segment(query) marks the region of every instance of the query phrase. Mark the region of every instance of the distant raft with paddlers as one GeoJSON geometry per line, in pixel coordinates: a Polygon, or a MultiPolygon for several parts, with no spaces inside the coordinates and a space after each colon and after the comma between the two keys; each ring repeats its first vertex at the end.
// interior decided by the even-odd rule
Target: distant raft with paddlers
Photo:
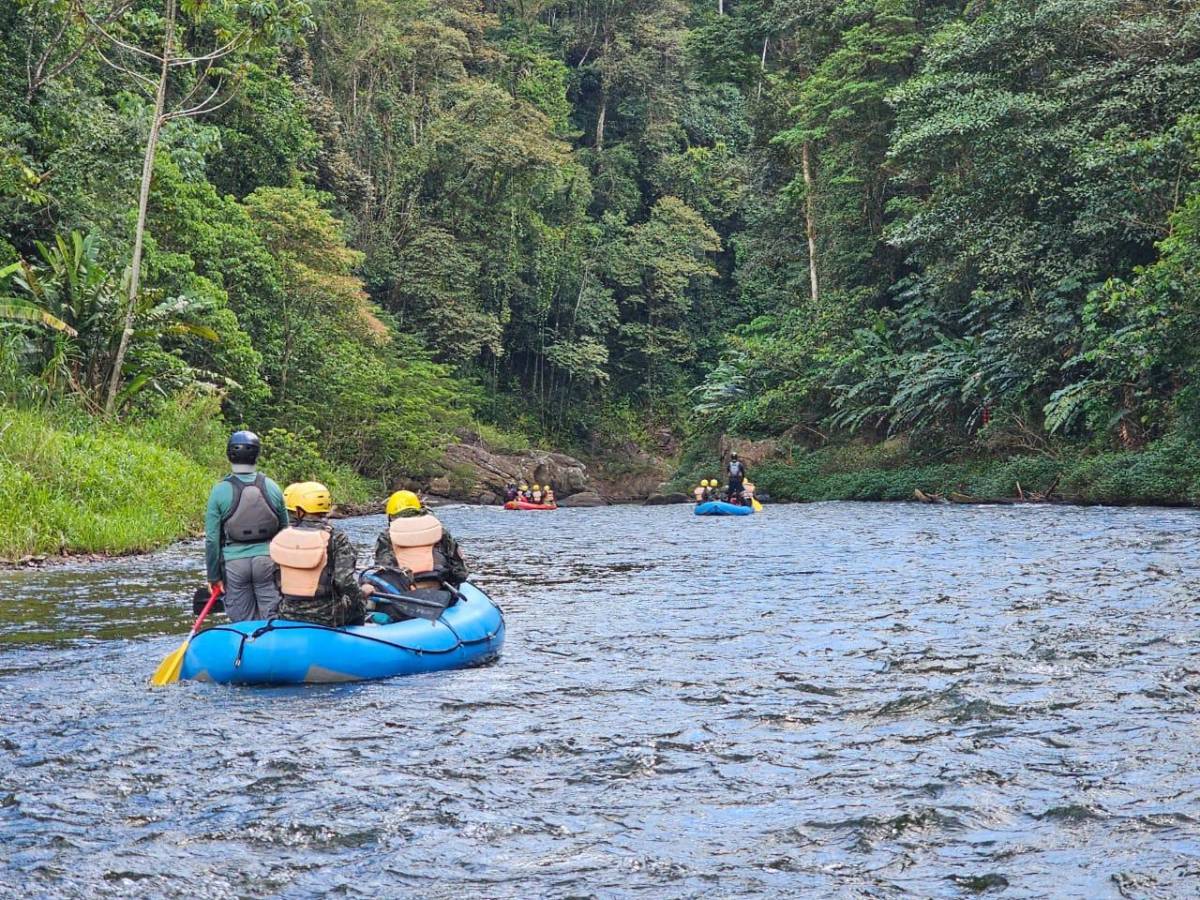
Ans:
{"type": "Polygon", "coordinates": [[[180,678],[229,684],[288,684],[352,682],[478,666],[494,660],[501,652],[506,632],[502,611],[482,590],[469,583],[462,583],[457,601],[443,609],[434,620],[414,618],[387,624],[336,628],[282,619],[242,622],[203,630],[192,639],[184,657],[180,678]]]}
{"type": "Polygon", "coordinates": [[[754,514],[755,510],[752,506],[743,506],[719,500],[700,503],[695,506],[694,513],[698,516],[746,516],[754,514]]]}
{"type": "Polygon", "coordinates": [[[552,511],[558,509],[557,504],[534,503],[522,500],[513,500],[504,503],[504,509],[509,510],[536,511],[552,511]]]}

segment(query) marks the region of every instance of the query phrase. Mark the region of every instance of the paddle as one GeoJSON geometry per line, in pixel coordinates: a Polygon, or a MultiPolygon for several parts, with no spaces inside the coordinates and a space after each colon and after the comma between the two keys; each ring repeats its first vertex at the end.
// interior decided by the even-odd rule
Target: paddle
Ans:
{"type": "Polygon", "coordinates": [[[157,669],[151,679],[151,685],[158,686],[178,682],[184,657],[191,640],[195,636],[204,620],[222,593],[218,587],[214,585],[209,599],[193,626],[188,636],[178,649],[166,657],[157,669]]]}
{"type": "Polygon", "coordinates": [[[375,602],[376,606],[384,611],[393,610],[407,616],[416,616],[431,621],[436,621],[445,610],[446,606],[436,601],[405,595],[376,591],[369,598],[375,602]]]}

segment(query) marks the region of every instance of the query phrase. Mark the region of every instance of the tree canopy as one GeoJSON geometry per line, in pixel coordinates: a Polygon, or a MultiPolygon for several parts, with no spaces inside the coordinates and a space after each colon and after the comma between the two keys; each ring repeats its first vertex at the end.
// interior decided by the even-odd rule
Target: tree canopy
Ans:
{"type": "Polygon", "coordinates": [[[940,445],[1066,440],[1134,450],[1173,431],[1200,429],[1196,335],[1200,291],[1200,5],[1187,0],[561,0],[325,0],[255,4],[161,0],[25,0],[0,7],[0,366],[11,402],[74,402],[99,414],[112,385],[118,414],[136,416],[183,389],[217,393],[228,418],[326,448],[331,458],[383,479],[427,472],[441,446],[474,417],[564,443],[584,441],[625,410],[677,429],[880,437],[903,432],[940,445]]]}

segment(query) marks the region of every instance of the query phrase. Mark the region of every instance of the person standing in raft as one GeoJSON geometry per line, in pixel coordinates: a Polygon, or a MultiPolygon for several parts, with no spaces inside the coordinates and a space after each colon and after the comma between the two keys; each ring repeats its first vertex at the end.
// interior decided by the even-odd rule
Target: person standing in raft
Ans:
{"type": "Polygon", "coordinates": [[[552,485],[548,484],[543,487],[543,503],[551,506],[556,505],[556,497],[552,485]]]}
{"type": "Polygon", "coordinates": [[[728,467],[728,494],[730,502],[739,502],[742,496],[744,481],[749,476],[745,465],[741,462],[737,453],[733,452],[730,456],[730,461],[728,467]]]}
{"type": "Polygon", "coordinates": [[[325,486],[315,481],[290,484],[284,493],[287,509],[293,518],[293,524],[278,534],[270,543],[270,556],[278,566],[279,590],[283,597],[277,614],[282,618],[332,627],[363,624],[368,606],[368,598],[375,590],[370,584],[360,588],[356,578],[356,551],[346,535],[326,520],[332,508],[331,494],[325,486]]]}
{"type": "Polygon", "coordinates": [[[232,434],[226,446],[232,473],[213,487],[208,498],[205,517],[205,548],[207,579],[212,589],[223,587],[225,610],[231,621],[261,620],[274,616],[281,600],[276,584],[275,566],[269,555],[268,542],[289,523],[281,490],[273,480],[255,470],[262,443],[253,432],[243,430],[232,434]]]}
{"type": "Polygon", "coordinates": [[[468,579],[468,571],[457,542],[422,504],[418,496],[411,491],[403,490],[391,494],[385,507],[390,525],[377,538],[374,560],[376,566],[406,570],[415,587],[440,586],[441,581],[457,587],[468,579]]]}

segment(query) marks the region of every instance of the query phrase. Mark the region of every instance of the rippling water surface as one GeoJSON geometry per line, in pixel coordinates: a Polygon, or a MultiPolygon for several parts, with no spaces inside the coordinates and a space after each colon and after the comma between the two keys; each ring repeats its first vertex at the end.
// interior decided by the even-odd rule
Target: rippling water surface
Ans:
{"type": "MultiPolygon", "coordinates": [[[[1198,624],[1200,522],[1193,511],[826,504],[772,507],[749,519],[696,519],[686,507],[563,510],[549,515],[451,506],[440,513],[508,618],[504,658],[490,668],[356,685],[245,689],[190,683],[151,692],[145,680],[190,624],[190,592],[202,570],[199,545],[98,565],[0,573],[0,887],[4,896],[459,896],[1200,897],[1200,670],[1198,624]]],[[[345,523],[365,552],[382,518],[345,523]]]]}

